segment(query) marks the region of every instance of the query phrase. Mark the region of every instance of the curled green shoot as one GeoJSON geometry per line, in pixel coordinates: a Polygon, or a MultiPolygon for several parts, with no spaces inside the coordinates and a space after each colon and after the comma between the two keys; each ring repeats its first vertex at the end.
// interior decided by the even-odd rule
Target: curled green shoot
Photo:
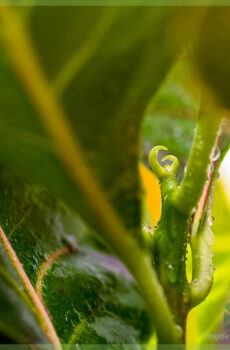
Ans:
{"type": "Polygon", "coordinates": [[[176,157],[172,155],[168,155],[162,158],[161,162],[168,161],[168,160],[172,162],[171,166],[167,164],[163,165],[162,166],[158,160],[158,155],[159,151],[163,150],[165,151],[169,150],[164,146],[156,146],[150,151],[149,158],[150,164],[154,174],[160,180],[165,177],[172,176],[177,176],[179,166],[179,162],[177,158],[176,157]]]}
{"type": "Polygon", "coordinates": [[[164,201],[168,194],[177,188],[178,184],[177,179],[179,165],[179,161],[176,157],[172,155],[168,155],[162,158],[160,162],[170,161],[171,163],[170,165],[168,164],[161,165],[159,161],[158,160],[158,153],[162,150],[167,151],[167,148],[163,146],[155,146],[151,151],[149,157],[150,164],[152,169],[155,176],[159,179],[161,188],[162,200],[164,201]]]}

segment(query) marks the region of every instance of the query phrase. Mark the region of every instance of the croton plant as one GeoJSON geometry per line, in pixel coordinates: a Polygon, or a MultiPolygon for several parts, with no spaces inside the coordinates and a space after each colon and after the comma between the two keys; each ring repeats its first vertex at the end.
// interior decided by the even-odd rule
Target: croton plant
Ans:
{"type": "Polygon", "coordinates": [[[211,342],[210,337],[220,326],[229,291],[230,281],[229,267],[230,259],[230,207],[226,190],[218,179],[220,165],[230,145],[229,129],[230,87],[230,8],[220,7],[80,6],[11,6],[10,1],[8,6],[0,6],[0,337],[1,343],[52,344],[56,349],[83,344],[123,344],[135,344],[137,349],[144,344],[177,344],[180,348],[185,342],[199,344],[211,342]]]}

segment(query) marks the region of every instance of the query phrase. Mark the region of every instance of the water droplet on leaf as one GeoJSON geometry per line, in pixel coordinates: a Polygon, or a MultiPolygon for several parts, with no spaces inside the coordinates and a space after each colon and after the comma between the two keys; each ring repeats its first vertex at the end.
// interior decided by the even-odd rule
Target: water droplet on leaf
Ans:
{"type": "Polygon", "coordinates": [[[177,279],[176,270],[175,272],[175,267],[172,266],[174,265],[169,264],[168,267],[168,274],[169,282],[173,284],[176,283],[177,279]]]}
{"type": "Polygon", "coordinates": [[[214,161],[218,160],[221,154],[221,152],[219,148],[220,147],[215,147],[214,152],[213,150],[212,161],[214,161]]]}
{"type": "Polygon", "coordinates": [[[175,327],[176,335],[179,339],[181,337],[183,332],[181,326],[180,325],[176,325],[175,327]]]}

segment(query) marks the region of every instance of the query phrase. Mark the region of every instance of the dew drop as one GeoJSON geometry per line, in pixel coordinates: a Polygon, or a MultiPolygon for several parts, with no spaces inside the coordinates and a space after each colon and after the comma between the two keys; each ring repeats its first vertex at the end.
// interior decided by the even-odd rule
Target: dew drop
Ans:
{"type": "MultiPolygon", "coordinates": [[[[214,166],[215,165],[211,164],[210,163],[208,171],[209,175],[208,176],[208,181],[210,178],[210,174],[212,174],[214,170],[214,166]]],[[[213,160],[213,159],[212,158],[212,160],[213,160]]]]}
{"type": "Polygon", "coordinates": [[[169,264],[168,267],[168,274],[169,282],[173,284],[176,283],[177,279],[177,277],[175,269],[173,266],[174,265],[169,264]]]}
{"type": "Polygon", "coordinates": [[[179,339],[181,337],[183,332],[181,326],[180,325],[176,325],[175,327],[176,335],[179,339]]]}
{"type": "Polygon", "coordinates": [[[213,224],[215,220],[216,219],[212,216],[211,215],[208,219],[209,228],[210,227],[213,225],[213,224]]]}
{"type": "Polygon", "coordinates": [[[218,136],[221,136],[223,134],[224,128],[226,122],[227,121],[223,120],[222,125],[220,127],[218,132],[218,136]]]}
{"type": "Polygon", "coordinates": [[[219,148],[220,147],[215,147],[214,152],[213,150],[212,161],[214,161],[218,160],[221,154],[221,152],[219,148]]]}
{"type": "Polygon", "coordinates": [[[189,299],[189,298],[186,292],[183,292],[182,295],[183,301],[186,305],[188,303],[189,299]]]}

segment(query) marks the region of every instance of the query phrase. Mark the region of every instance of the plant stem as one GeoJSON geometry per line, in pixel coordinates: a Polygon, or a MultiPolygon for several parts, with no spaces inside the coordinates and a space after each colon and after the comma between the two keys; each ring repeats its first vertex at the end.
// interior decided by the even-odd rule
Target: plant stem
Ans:
{"type": "Polygon", "coordinates": [[[230,145],[228,135],[218,136],[216,146],[219,152],[219,157],[212,159],[212,168],[209,176],[209,180],[205,187],[196,212],[192,226],[191,241],[193,272],[192,281],[190,285],[191,294],[190,307],[192,308],[202,302],[206,298],[210,291],[212,286],[213,280],[214,266],[212,262],[213,255],[212,248],[213,240],[214,238],[211,229],[211,207],[213,199],[213,193],[218,174],[218,170],[230,145]]]}
{"type": "Polygon", "coordinates": [[[198,119],[196,132],[195,135],[185,174],[183,179],[181,185],[175,193],[173,200],[175,206],[178,210],[187,215],[191,214],[192,209],[196,207],[201,196],[206,182],[208,178],[208,173],[211,160],[211,156],[216,142],[221,123],[221,118],[208,116],[204,114],[201,114],[198,119]]]}
{"type": "Polygon", "coordinates": [[[150,314],[154,320],[154,324],[156,328],[158,340],[158,343],[163,344],[178,344],[178,339],[175,326],[171,312],[164,294],[163,288],[161,286],[152,265],[152,259],[146,254],[145,254],[135,247],[127,246],[122,241],[123,249],[125,250],[127,265],[138,283],[142,294],[147,305],[149,310],[150,314]],[[129,250],[128,252],[127,247],[129,250]]]}
{"type": "MultiPolygon", "coordinates": [[[[186,272],[186,258],[192,215],[192,209],[197,206],[208,179],[208,171],[210,173],[211,159],[220,127],[221,122],[221,118],[215,118],[202,114],[199,118],[187,169],[184,178],[179,188],[176,179],[176,174],[166,167],[159,164],[157,158],[157,151],[164,148],[160,146],[155,147],[150,153],[150,164],[155,174],[159,179],[161,185],[162,199],[162,216],[157,228],[154,233],[154,240],[153,253],[156,271],[159,279],[163,287],[176,322],[181,328],[181,342],[185,342],[185,328],[187,315],[190,307],[190,295],[192,294],[195,302],[195,294],[209,293],[212,279],[212,273],[205,275],[209,267],[212,267],[211,236],[206,230],[202,231],[198,241],[193,240],[193,246],[197,251],[193,258],[197,263],[194,272],[196,283],[201,273],[204,277],[201,282],[189,285],[186,272]],[[200,253],[204,255],[206,260],[204,261],[196,255],[200,253]]],[[[178,168],[177,162],[174,160],[173,164],[178,168]]],[[[169,159],[173,156],[166,156],[169,159]]],[[[204,207],[206,203],[202,203],[204,207]]]]}
{"type": "MultiPolygon", "coordinates": [[[[191,238],[192,260],[193,270],[192,277],[192,281],[190,285],[190,289],[191,293],[190,298],[190,309],[197,305],[201,303],[206,298],[210,291],[212,286],[213,280],[213,274],[215,269],[212,260],[213,257],[212,246],[214,242],[214,236],[211,230],[209,223],[204,223],[195,236],[191,238]]],[[[207,219],[208,222],[208,216],[207,219]]]]}
{"type": "Polygon", "coordinates": [[[158,178],[160,182],[162,201],[162,213],[160,221],[153,235],[153,255],[154,265],[160,282],[164,289],[166,295],[177,326],[178,343],[185,343],[185,325],[188,307],[188,297],[187,295],[189,290],[186,275],[185,260],[187,244],[186,246],[189,227],[189,218],[175,208],[171,200],[171,198],[177,189],[178,185],[177,177],[179,164],[178,159],[170,155],[165,157],[160,161],[169,160],[173,163],[170,165],[161,165],[157,160],[158,151],[165,148],[162,146],[157,146],[151,150],[149,158],[151,167],[154,173],[158,178]]]}

